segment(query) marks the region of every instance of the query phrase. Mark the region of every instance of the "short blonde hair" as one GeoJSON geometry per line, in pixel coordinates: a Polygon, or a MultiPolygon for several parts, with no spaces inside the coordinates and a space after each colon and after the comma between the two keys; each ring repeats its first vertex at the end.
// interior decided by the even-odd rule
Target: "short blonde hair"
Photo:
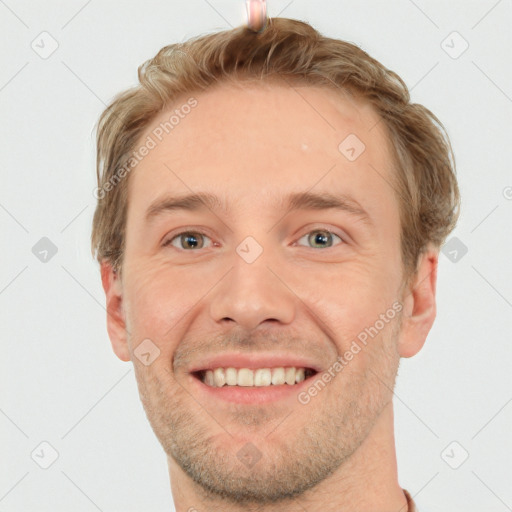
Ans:
{"type": "Polygon", "coordinates": [[[100,117],[97,132],[97,158],[98,202],[94,216],[91,242],[98,261],[108,260],[115,270],[120,270],[123,261],[127,204],[127,179],[119,179],[119,170],[125,166],[138,140],[158,113],[170,107],[178,96],[201,91],[213,84],[245,79],[268,80],[281,77],[293,82],[340,89],[368,101],[375,109],[387,129],[395,169],[393,186],[398,199],[401,225],[401,248],[404,277],[408,279],[415,274],[419,256],[431,245],[439,248],[456,225],[460,208],[460,197],[456,177],[454,156],[446,130],[434,114],[422,105],[411,103],[408,88],[399,76],[386,68],[360,48],[348,42],[325,37],[307,23],[291,19],[270,18],[267,27],[259,34],[244,26],[229,30],[197,37],[180,44],[172,44],[161,49],[155,57],[142,64],[137,71],[140,84],[116,96],[100,117]]]}

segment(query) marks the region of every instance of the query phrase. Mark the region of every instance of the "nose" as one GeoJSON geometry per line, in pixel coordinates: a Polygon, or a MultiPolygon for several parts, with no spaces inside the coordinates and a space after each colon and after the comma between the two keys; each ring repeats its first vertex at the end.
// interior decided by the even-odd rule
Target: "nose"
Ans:
{"type": "Polygon", "coordinates": [[[232,268],[215,289],[215,293],[211,296],[210,315],[215,322],[234,322],[244,329],[251,330],[266,322],[278,322],[282,324],[290,324],[295,317],[298,298],[292,290],[286,285],[286,281],[274,267],[275,265],[267,265],[266,258],[262,255],[254,262],[248,263],[235,253],[232,268]]]}

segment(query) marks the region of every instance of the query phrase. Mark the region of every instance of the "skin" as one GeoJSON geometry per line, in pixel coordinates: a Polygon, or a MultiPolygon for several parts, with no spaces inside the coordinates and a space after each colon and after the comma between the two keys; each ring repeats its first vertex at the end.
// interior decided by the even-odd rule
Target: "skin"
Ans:
{"type": "MultiPolygon", "coordinates": [[[[394,173],[385,128],[370,105],[330,89],[273,83],[250,84],[240,87],[225,84],[194,95],[199,104],[138,165],[129,178],[126,248],[121,273],[114,273],[108,262],[101,264],[102,280],[106,295],[108,332],[115,352],[122,361],[133,361],[141,399],[153,430],[167,454],[172,493],[177,511],[314,511],[405,512],[408,504],[397,478],[393,420],[392,391],[401,357],[409,357],[420,351],[436,316],[435,295],[438,249],[431,247],[419,258],[417,276],[405,288],[400,248],[400,226],[397,197],[390,183],[394,173]],[[301,404],[296,398],[268,404],[230,404],[206,399],[197,389],[188,370],[197,359],[232,351],[249,354],[281,352],[302,354],[325,370],[347,351],[355,337],[399,301],[403,308],[308,404],[301,404]],[[286,212],[277,201],[289,192],[307,191],[351,194],[371,216],[372,227],[345,212],[335,210],[286,212]],[[150,203],[166,194],[183,194],[205,190],[223,197],[231,209],[229,213],[208,210],[167,212],[147,224],[144,215],[150,203]],[[338,151],[338,145],[352,132],[366,144],[366,150],[352,163],[338,151]],[[259,258],[250,265],[236,253],[236,247],[249,235],[264,249],[259,258]],[[203,248],[190,248],[178,237],[170,247],[162,244],[183,231],[207,230],[203,248]],[[133,352],[148,337],[161,353],[148,367],[140,362],[133,352]],[[236,453],[250,441],[262,456],[251,468],[241,463],[236,453]],[[317,228],[339,235],[323,246],[307,235],[317,228]]],[[[160,114],[141,137],[142,142],[170,113],[160,114]]]]}

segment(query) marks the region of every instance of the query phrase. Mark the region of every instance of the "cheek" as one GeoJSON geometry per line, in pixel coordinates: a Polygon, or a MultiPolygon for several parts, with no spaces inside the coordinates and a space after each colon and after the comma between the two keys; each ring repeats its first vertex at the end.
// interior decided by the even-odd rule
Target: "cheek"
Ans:
{"type": "MultiPolygon", "coordinates": [[[[385,314],[392,308],[396,298],[394,294],[394,280],[391,282],[384,266],[373,260],[366,260],[352,263],[337,267],[326,268],[308,273],[308,282],[311,286],[303,288],[305,303],[311,306],[320,325],[337,344],[338,352],[342,353],[350,349],[352,342],[360,337],[359,345],[363,346],[365,329],[372,327],[377,321],[381,327],[380,315],[385,314]],[[313,287],[310,283],[316,283],[313,287]]],[[[385,325],[374,338],[368,336],[367,341],[374,340],[374,346],[382,336],[386,336],[388,331],[391,327],[391,315],[387,315],[385,325]]]]}
{"type": "Polygon", "coordinates": [[[166,272],[157,265],[132,265],[130,269],[126,274],[130,279],[125,285],[125,304],[127,316],[130,321],[133,335],[138,337],[142,336],[155,340],[161,338],[177,323],[179,318],[183,316],[184,312],[183,295],[180,284],[171,276],[169,271],[166,272]]]}
{"type": "Polygon", "coordinates": [[[149,338],[160,346],[166,348],[173,345],[171,340],[179,339],[187,328],[190,321],[190,313],[197,309],[200,299],[205,296],[212,285],[211,278],[183,267],[172,267],[169,263],[165,264],[159,261],[152,260],[148,262],[140,261],[130,263],[126,270],[127,281],[124,286],[125,290],[125,309],[136,344],[139,338],[149,338]]]}
{"type": "Polygon", "coordinates": [[[388,280],[386,276],[386,269],[374,258],[360,258],[338,265],[330,265],[313,267],[304,275],[305,293],[313,302],[320,304],[327,310],[341,310],[356,311],[360,310],[370,313],[373,306],[378,308],[382,298],[389,294],[390,289],[388,280]]]}

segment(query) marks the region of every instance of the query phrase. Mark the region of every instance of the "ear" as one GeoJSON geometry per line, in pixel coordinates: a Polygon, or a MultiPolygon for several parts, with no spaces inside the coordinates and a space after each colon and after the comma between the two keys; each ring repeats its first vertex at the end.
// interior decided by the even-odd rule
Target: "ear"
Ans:
{"type": "Polygon", "coordinates": [[[127,361],[131,360],[127,340],[126,326],[123,308],[122,297],[122,284],[119,272],[115,272],[111,264],[105,261],[101,263],[101,276],[103,288],[106,296],[107,324],[107,331],[115,354],[123,361],[127,361]]]}
{"type": "Polygon", "coordinates": [[[410,357],[419,352],[425,342],[436,316],[436,303],[435,299],[439,250],[431,247],[420,256],[416,274],[403,292],[402,301],[403,305],[402,324],[398,344],[398,351],[401,357],[410,357]]]}

